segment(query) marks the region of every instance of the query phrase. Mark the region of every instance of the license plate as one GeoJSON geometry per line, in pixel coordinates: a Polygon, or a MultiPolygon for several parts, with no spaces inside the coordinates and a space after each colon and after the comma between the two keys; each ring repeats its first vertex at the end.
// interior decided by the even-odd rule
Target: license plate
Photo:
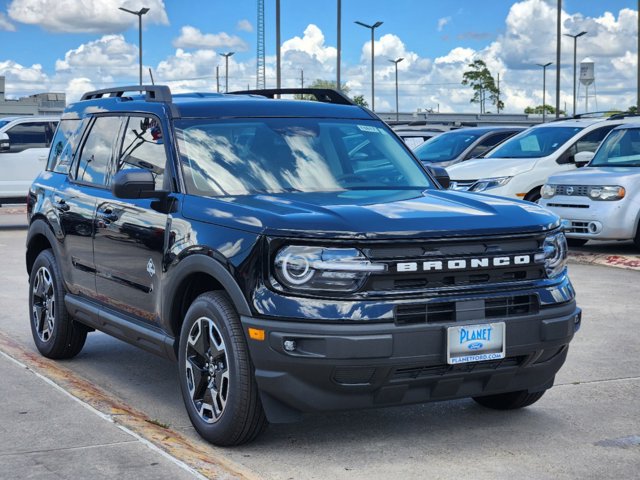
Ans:
{"type": "Polygon", "coordinates": [[[457,364],[490,360],[501,359],[505,357],[505,322],[492,323],[449,327],[447,333],[447,364],[457,364]]]}

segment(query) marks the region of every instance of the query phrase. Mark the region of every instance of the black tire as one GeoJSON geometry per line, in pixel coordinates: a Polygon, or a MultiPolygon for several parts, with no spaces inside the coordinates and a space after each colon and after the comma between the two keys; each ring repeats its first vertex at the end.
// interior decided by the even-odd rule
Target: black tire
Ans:
{"type": "Polygon", "coordinates": [[[567,245],[570,247],[581,247],[585,245],[585,244],[589,241],[585,239],[571,238],[567,238],[567,245]]]}
{"type": "Polygon", "coordinates": [[[34,341],[38,350],[43,356],[53,359],[67,359],[76,356],[83,348],[87,334],[87,329],[82,325],[76,323],[68,313],[64,303],[64,297],[65,291],[58,265],[51,250],[44,250],[37,257],[32,268],[29,281],[29,314],[31,329],[34,341]]]}
{"type": "Polygon", "coordinates": [[[523,408],[531,405],[539,400],[544,394],[546,390],[530,393],[525,390],[523,391],[519,391],[493,395],[477,397],[473,397],[473,400],[485,407],[498,410],[509,410],[523,408]]]}
{"type": "Polygon", "coordinates": [[[267,423],[254,376],[254,369],[237,312],[226,293],[217,291],[201,294],[191,305],[182,324],[179,346],[179,380],[184,402],[194,428],[204,439],[218,446],[230,446],[243,444],[253,440],[266,428],[267,423]],[[205,337],[201,334],[206,328],[210,333],[205,337]]]}
{"type": "Polygon", "coordinates": [[[538,187],[527,194],[524,198],[524,200],[534,203],[539,203],[539,202],[541,198],[541,189],[542,188],[538,187]]]}
{"type": "Polygon", "coordinates": [[[640,249],[640,222],[639,222],[634,239],[633,240],[634,243],[637,248],[640,249]]]}

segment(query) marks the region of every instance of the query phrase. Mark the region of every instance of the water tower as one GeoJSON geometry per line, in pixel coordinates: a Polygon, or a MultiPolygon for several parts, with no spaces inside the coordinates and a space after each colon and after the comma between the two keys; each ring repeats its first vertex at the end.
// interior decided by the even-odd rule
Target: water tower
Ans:
{"type": "MultiPolygon", "coordinates": [[[[580,85],[584,86],[585,109],[585,113],[589,111],[588,104],[588,100],[590,95],[595,98],[596,104],[596,111],[597,109],[597,96],[595,80],[595,68],[593,60],[588,57],[581,61],[580,66],[580,74],[579,78],[580,82],[580,85]],[[593,84],[593,91],[592,95],[589,91],[589,87],[593,84]]],[[[578,98],[580,95],[578,91],[578,98]]]]}

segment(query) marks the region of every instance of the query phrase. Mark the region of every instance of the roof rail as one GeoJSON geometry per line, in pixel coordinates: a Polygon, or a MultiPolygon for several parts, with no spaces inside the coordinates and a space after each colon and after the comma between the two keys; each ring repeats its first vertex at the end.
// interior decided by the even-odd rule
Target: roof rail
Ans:
{"type": "Polygon", "coordinates": [[[137,85],[135,86],[127,86],[110,88],[92,91],[85,93],[80,100],[89,100],[102,98],[106,96],[113,97],[123,97],[126,92],[145,92],[145,101],[150,102],[161,102],[172,103],[172,96],[170,88],[165,85],[137,85]]]}
{"type": "Polygon", "coordinates": [[[627,111],[628,112],[623,112],[614,114],[609,117],[608,116],[608,120],[624,119],[624,118],[640,116],[640,114],[627,111]]]}
{"type": "Polygon", "coordinates": [[[258,95],[273,99],[276,95],[285,94],[307,95],[311,95],[315,97],[317,101],[325,103],[331,103],[345,105],[356,105],[351,99],[342,93],[333,89],[317,88],[281,88],[279,89],[271,89],[249,90],[229,92],[231,94],[258,95]]]}

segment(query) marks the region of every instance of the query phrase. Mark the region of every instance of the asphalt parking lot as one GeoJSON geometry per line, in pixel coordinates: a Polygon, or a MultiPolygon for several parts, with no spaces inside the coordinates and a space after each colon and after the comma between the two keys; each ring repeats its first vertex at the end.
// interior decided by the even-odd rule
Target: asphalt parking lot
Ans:
{"type": "Polygon", "coordinates": [[[640,357],[640,319],[639,270],[634,262],[638,253],[631,244],[605,244],[583,247],[569,267],[583,312],[583,326],[572,343],[567,362],[556,379],[556,385],[536,405],[520,411],[498,412],[487,410],[467,400],[385,409],[310,416],[296,424],[271,426],[254,444],[230,449],[215,448],[201,441],[189,423],[178,388],[175,365],[97,332],[90,335],[83,351],[74,360],[55,363],[41,360],[33,347],[27,316],[27,279],[23,257],[26,221],[20,209],[0,209],[0,353],[0,393],[6,406],[0,412],[0,478],[179,478],[348,479],[499,478],[538,479],[636,478],[640,461],[640,376],[636,362],[640,357]]]}

